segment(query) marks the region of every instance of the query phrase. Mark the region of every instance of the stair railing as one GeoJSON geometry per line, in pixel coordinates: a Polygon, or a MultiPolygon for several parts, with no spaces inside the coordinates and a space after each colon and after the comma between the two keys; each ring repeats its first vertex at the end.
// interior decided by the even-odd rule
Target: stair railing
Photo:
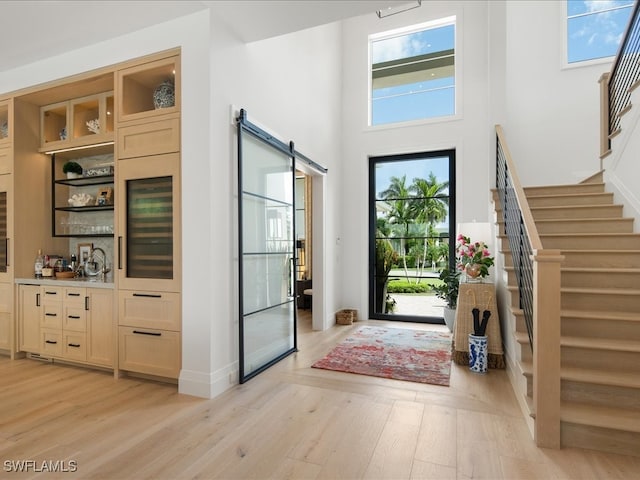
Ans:
{"type": "Polygon", "coordinates": [[[618,131],[620,127],[620,117],[630,106],[631,91],[640,85],[640,2],[635,2],[634,8],[618,51],[613,63],[611,72],[604,73],[599,80],[601,92],[601,159],[610,154],[610,140],[618,131]]]}
{"type": "Polygon", "coordinates": [[[558,250],[544,249],[526,197],[517,175],[512,157],[506,142],[502,126],[496,125],[496,185],[502,209],[502,214],[518,286],[520,307],[523,311],[533,357],[533,405],[535,417],[534,438],[539,447],[560,448],[560,265],[564,258],[558,250]]]}

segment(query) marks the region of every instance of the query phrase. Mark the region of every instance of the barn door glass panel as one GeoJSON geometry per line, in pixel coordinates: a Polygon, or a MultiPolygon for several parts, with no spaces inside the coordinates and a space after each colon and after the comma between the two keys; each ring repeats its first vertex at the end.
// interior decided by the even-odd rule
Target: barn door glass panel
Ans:
{"type": "Polygon", "coordinates": [[[294,243],[294,193],[293,161],[291,155],[241,128],[239,169],[240,211],[240,257],[241,295],[240,382],[245,381],[295,350],[294,243]]]}

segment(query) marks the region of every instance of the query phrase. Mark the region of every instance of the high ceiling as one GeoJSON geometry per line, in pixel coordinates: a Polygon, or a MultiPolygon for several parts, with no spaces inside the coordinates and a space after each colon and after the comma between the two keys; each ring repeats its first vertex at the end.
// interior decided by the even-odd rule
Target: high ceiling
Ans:
{"type": "Polygon", "coordinates": [[[376,10],[407,1],[383,0],[337,0],[321,1],[311,0],[301,1],[291,0],[261,1],[257,0],[211,1],[154,1],[150,0],[120,1],[87,0],[83,1],[12,1],[0,0],[3,45],[0,49],[0,72],[9,70],[53,56],[123,35],[150,26],[207,9],[224,20],[242,41],[251,42],[364,14],[375,15],[376,10]]]}

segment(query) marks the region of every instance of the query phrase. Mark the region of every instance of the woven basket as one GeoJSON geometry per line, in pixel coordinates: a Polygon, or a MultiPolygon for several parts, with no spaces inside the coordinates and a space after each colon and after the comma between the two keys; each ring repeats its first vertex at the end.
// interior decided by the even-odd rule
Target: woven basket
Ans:
{"type": "Polygon", "coordinates": [[[342,325],[351,325],[355,321],[357,321],[357,310],[351,309],[344,309],[336,312],[336,323],[342,325]]]}

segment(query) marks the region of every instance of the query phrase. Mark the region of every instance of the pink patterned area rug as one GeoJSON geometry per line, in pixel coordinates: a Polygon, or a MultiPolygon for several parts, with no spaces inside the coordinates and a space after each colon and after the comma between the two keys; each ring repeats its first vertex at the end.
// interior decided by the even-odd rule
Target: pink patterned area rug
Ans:
{"type": "Polygon", "coordinates": [[[438,385],[449,386],[451,363],[452,337],[449,332],[422,331],[407,329],[371,326],[361,326],[337,346],[326,356],[311,366],[315,368],[438,385]]]}

